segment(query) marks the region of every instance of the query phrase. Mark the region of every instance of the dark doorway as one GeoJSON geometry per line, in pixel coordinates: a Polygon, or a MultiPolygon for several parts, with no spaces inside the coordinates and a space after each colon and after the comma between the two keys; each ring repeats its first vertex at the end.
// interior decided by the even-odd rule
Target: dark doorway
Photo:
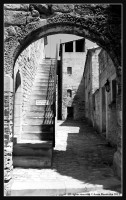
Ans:
{"type": "Polygon", "coordinates": [[[67,118],[69,118],[73,119],[73,107],[67,107],[67,118]]]}

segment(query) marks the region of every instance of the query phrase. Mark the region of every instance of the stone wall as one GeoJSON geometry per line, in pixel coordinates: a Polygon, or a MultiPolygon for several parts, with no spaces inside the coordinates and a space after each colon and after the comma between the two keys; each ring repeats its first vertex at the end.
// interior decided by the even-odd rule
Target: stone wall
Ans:
{"type": "MultiPolygon", "coordinates": [[[[21,81],[21,85],[17,88],[22,87],[19,93],[17,89],[15,94],[12,97],[12,92],[8,92],[6,91],[4,99],[5,103],[5,118],[6,120],[12,120],[13,118],[11,110],[13,105],[13,97],[14,97],[14,108],[14,130],[13,137],[18,137],[19,140],[20,138],[20,133],[19,132],[21,128],[21,124],[25,116],[28,106],[30,94],[32,89],[32,85],[33,85],[36,72],[38,66],[42,61],[45,55],[44,54],[44,39],[41,39],[33,43],[21,53],[16,62],[14,67],[14,91],[15,93],[15,86],[17,85],[16,80],[16,76],[19,70],[21,81]],[[9,114],[9,119],[6,116],[8,112],[9,114]],[[18,96],[17,98],[16,96],[16,92],[18,96]],[[11,102],[8,102],[10,98],[11,102]],[[7,92],[7,96],[6,95],[7,92]]],[[[5,172],[4,170],[5,181],[7,182],[11,179],[12,175],[13,164],[12,161],[12,151],[13,145],[12,141],[15,141],[12,138],[12,125],[5,124],[5,130],[4,128],[5,134],[5,145],[8,145],[5,147],[4,160],[4,166],[5,172]],[[11,132],[9,132],[8,128],[11,129],[11,132]]],[[[7,81],[7,77],[8,77],[9,80],[9,74],[5,79],[5,90],[7,90],[6,88],[9,87],[9,82],[7,81]]],[[[5,193],[6,195],[6,191],[8,186],[5,186],[5,193]]],[[[10,88],[13,84],[13,83],[10,83],[10,88]]],[[[7,183],[4,184],[7,185],[7,183]]]]}
{"type": "Polygon", "coordinates": [[[116,72],[115,67],[110,57],[105,50],[101,49],[103,50],[91,49],[93,50],[88,50],[87,58],[86,61],[84,74],[85,80],[85,108],[86,106],[85,112],[85,116],[88,120],[88,123],[92,125],[99,132],[105,134],[106,138],[111,144],[112,145],[117,145],[117,130],[116,132],[117,126],[117,117],[116,113],[117,113],[115,101],[113,104],[112,95],[112,80],[117,78],[116,77],[116,72]],[[105,95],[106,96],[102,97],[102,91],[107,79],[109,80],[110,84],[110,92],[105,91],[105,95]],[[102,101],[106,102],[105,103],[105,107],[103,109],[102,105],[102,101]]]}
{"type": "Polygon", "coordinates": [[[86,117],[89,124],[93,126],[94,126],[94,109],[93,100],[93,96],[92,96],[99,87],[99,70],[98,55],[101,49],[100,47],[96,47],[98,48],[93,48],[88,50],[87,53],[87,58],[85,64],[84,74],[85,84],[85,104],[86,108],[85,113],[85,117],[86,117]]]}
{"type": "MultiPolygon", "coordinates": [[[[42,63],[42,59],[45,57],[44,52],[44,40],[43,38],[33,43],[21,53],[16,62],[15,67],[20,70],[21,75],[22,79],[22,93],[23,97],[22,102],[22,116],[24,120],[25,116],[28,107],[27,106],[29,102],[29,99],[31,92],[34,81],[34,80],[36,73],[37,68],[40,63],[42,63]]],[[[16,76],[16,73],[15,74],[16,76]]]]}
{"type": "Polygon", "coordinates": [[[9,189],[10,185],[9,183],[12,177],[13,164],[12,163],[12,150],[13,144],[12,140],[13,136],[13,102],[13,80],[9,75],[5,75],[7,76],[4,76],[4,194],[6,195],[8,192],[10,188],[9,189]]]}
{"type": "MultiPolygon", "coordinates": [[[[115,67],[111,59],[107,53],[106,51],[102,50],[99,55],[99,65],[100,69],[99,82],[100,88],[102,88],[106,82],[107,78],[109,80],[110,84],[110,91],[108,92],[106,92],[106,138],[111,144],[112,145],[117,145],[117,130],[116,132],[117,126],[117,117],[116,102],[113,102],[112,95],[113,91],[112,86],[112,80],[116,80],[116,76],[117,78],[115,67]]],[[[102,110],[102,106],[101,104],[101,108],[102,110]]],[[[100,98],[102,98],[101,95],[100,98]]],[[[101,124],[102,126],[102,121],[101,124]]]]}

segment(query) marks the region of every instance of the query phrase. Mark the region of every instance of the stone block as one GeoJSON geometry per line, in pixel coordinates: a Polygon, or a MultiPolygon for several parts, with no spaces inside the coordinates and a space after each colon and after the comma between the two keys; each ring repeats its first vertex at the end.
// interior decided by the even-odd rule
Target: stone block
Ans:
{"type": "Polygon", "coordinates": [[[12,77],[8,76],[10,75],[5,75],[4,78],[4,91],[7,92],[13,92],[13,81],[12,77]]]}
{"type": "Polygon", "coordinates": [[[4,23],[10,25],[21,25],[26,24],[26,22],[27,12],[23,11],[15,11],[5,10],[4,15],[4,23]]]}
{"type": "Polygon", "coordinates": [[[53,12],[60,12],[67,13],[68,11],[68,13],[72,11],[73,11],[74,7],[74,5],[72,4],[65,4],[67,5],[63,4],[53,4],[51,9],[52,9],[53,12]]]}
{"type": "Polygon", "coordinates": [[[28,11],[29,7],[29,4],[4,4],[4,9],[7,10],[11,10],[20,11],[18,10],[22,11],[20,10],[27,11],[28,11]]]}

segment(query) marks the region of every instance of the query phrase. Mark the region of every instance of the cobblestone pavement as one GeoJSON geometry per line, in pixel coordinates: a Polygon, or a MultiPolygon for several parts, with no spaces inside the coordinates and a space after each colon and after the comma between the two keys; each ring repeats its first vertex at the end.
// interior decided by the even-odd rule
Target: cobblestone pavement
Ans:
{"type": "Polygon", "coordinates": [[[94,195],[92,196],[100,195],[104,195],[102,196],[109,195],[121,195],[122,193],[121,181],[116,177],[114,175],[113,168],[112,170],[113,155],[116,150],[112,147],[108,146],[104,138],[95,132],[92,127],[88,126],[85,121],[58,121],[57,124],[56,145],[53,152],[53,163],[51,169],[26,169],[14,168],[13,174],[14,180],[20,180],[24,181],[28,179],[32,181],[35,180],[42,180],[47,184],[48,180],[52,181],[52,185],[56,181],[60,181],[64,183],[66,188],[66,192],[63,196],[74,196],[76,195],[85,196],[94,195]],[[85,186],[85,190],[81,189],[85,186]],[[80,188],[80,191],[75,189],[80,188]]]}

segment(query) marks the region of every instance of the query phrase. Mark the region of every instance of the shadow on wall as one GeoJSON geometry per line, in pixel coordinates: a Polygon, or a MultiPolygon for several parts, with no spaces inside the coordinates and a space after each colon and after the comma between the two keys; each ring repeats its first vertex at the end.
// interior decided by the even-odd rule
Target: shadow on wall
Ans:
{"type": "Polygon", "coordinates": [[[86,118],[85,117],[85,103],[84,98],[85,100],[84,93],[84,80],[83,75],[79,85],[75,95],[73,99],[72,106],[74,109],[74,118],[75,120],[79,119],[78,120],[86,118]]]}
{"type": "MultiPolygon", "coordinates": [[[[61,85],[58,85],[59,89],[58,87],[58,119],[63,119],[64,117],[64,113],[62,112],[66,111],[63,109],[67,109],[66,117],[67,119],[71,119],[80,120],[85,118],[85,109],[84,92],[84,79],[82,76],[82,78],[77,89],[73,86],[67,89],[66,89],[67,94],[68,95],[63,97],[63,102],[62,101],[62,89],[61,85]],[[61,104],[63,103],[63,105],[61,104]],[[75,97],[72,97],[73,96],[75,97]]],[[[60,81],[63,81],[59,78],[61,77],[58,77],[58,84],[60,84],[60,81]]]]}
{"type": "MultiPolygon", "coordinates": [[[[114,173],[112,168],[113,160],[113,156],[116,150],[114,148],[107,146],[107,144],[105,140],[93,130],[93,128],[88,126],[85,121],[81,122],[77,121],[67,120],[61,124],[59,128],[62,127],[63,134],[67,134],[68,133],[67,137],[67,141],[66,150],[60,150],[54,149],[53,158],[53,164],[52,168],[54,169],[61,174],[61,175],[70,177],[71,181],[74,182],[75,178],[80,184],[84,183],[100,185],[102,185],[103,189],[110,189],[116,192],[121,192],[119,188],[120,187],[122,186],[118,185],[113,188],[109,186],[113,184],[112,182],[111,184],[112,176],[114,179],[114,173]]],[[[60,144],[56,144],[56,146],[58,145],[60,144]]]]}
{"type": "Polygon", "coordinates": [[[21,84],[21,79],[19,69],[16,75],[15,86],[15,94],[17,90],[21,84]]]}

